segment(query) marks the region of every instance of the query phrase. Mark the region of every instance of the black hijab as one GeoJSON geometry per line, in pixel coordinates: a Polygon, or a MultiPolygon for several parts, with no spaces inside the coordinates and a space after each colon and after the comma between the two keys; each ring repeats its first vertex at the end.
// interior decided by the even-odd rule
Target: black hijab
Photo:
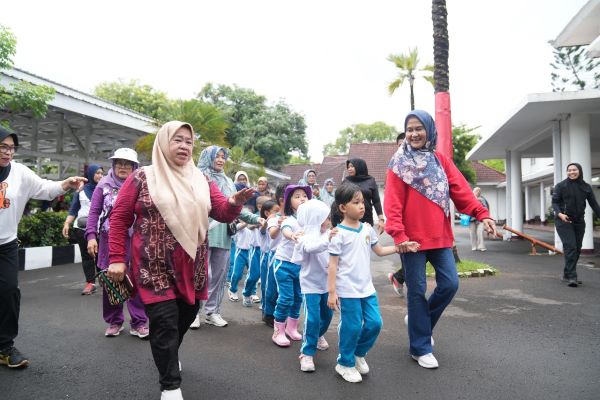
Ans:
{"type": "Polygon", "coordinates": [[[357,158],[353,158],[355,159],[350,159],[346,161],[346,169],[350,163],[354,166],[355,170],[355,175],[353,176],[347,175],[345,179],[353,183],[362,182],[372,178],[368,172],[368,168],[366,163],[363,159],[357,158]]]}
{"type": "MultiPolygon", "coordinates": [[[[9,136],[12,136],[14,141],[14,145],[18,147],[18,138],[16,134],[10,130],[0,125],[0,142],[1,142],[9,136]]],[[[11,169],[11,163],[9,163],[8,166],[4,167],[0,167],[0,182],[2,182],[7,179],[11,169]]]]}

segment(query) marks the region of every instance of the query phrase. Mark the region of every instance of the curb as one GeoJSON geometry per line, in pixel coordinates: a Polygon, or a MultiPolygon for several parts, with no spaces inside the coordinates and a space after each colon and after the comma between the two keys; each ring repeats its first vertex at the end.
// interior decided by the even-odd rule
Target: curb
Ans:
{"type": "Polygon", "coordinates": [[[22,248],[18,249],[19,267],[19,271],[39,269],[66,264],[78,263],[81,262],[81,256],[79,246],[75,244],[71,245],[65,246],[48,246],[28,248],[22,248]]]}

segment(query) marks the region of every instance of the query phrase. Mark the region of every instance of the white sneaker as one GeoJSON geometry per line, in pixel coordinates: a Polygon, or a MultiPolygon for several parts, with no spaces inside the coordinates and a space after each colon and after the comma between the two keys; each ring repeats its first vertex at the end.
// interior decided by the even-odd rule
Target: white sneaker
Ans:
{"type": "Polygon", "coordinates": [[[355,367],[346,367],[339,364],[336,364],[335,371],[342,376],[342,378],[348,382],[355,383],[361,382],[362,381],[362,377],[361,375],[355,367]]]}
{"type": "Polygon", "coordinates": [[[431,352],[427,354],[421,356],[417,356],[411,355],[412,358],[417,361],[420,366],[424,368],[431,369],[438,368],[439,366],[437,359],[436,359],[431,352]]]}
{"type": "Polygon", "coordinates": [[[253,303],[251,297],[243,296],[243,303],[242,301],[243,306],[248,307],[252,307],[253,305],[253,303]]]}
{"type": "Polygon", "coordinates": [[[228,296],[230,301],[235,302],[239,301],[239,297],[238,297],[237,293],[231,292],[233,291],[228,290],[228,296]]]}
{"type": "Polygon", "coordinates": [[[228,325],[228,322],[222,318],[220,314],[216,313],[214,313],[206,316],[205,322],[210,325],[212,325],[218,327],[224,327],[228,325]]]}
{"type": "Polygon", "coordinates": [[[190,330],[191,329],[195,330],[200,328],[201,325],[200,316],[201,315],[197,314],[194,320],[190,326],[190,330]]]}
{"type": "Polygon", "coordinates": [[[361,375],[365,375],[369,373],[369,367],[364,357],[361,357],[355,356],[355,367],[356,369],[361,375]]]}
{"type": "Polygon", "coordinates": [[[300,367],[301,371],[307,372],[311,372],[315,371],[315,367],[313,359],[313,357],[307,355],[301,354],[299,358],[300,360],[300,367]]]}
{"type": "MultiPolygon", "coordinates": [[[[408,327],[408,315],[406,315],[404,319],[404,322],[407,327],[408,327]]],[[[431,339],[431,345],[432,347],[435,346],[435,342],[433,337],[429,338],[431,339]]]]}
{"type": "Polygon", "coordinates": [[[324,336],[320,336],[318,339],[317,345],[317,349],[323,351],[327,350],[329,347],[329,345],[324,336]]]}
{"type": "Polygon", "coordinates": [[[173,390],[163,390],[161,393],[161,400],[183,400],[182,393],[180,388],[173,390]]]}
{"type": "Polygon", "coordinates": [[[254,303],[260,303],[261,301],[260,297],[256,295],[251,295],[250,298],[253,304],[254,303]]]}

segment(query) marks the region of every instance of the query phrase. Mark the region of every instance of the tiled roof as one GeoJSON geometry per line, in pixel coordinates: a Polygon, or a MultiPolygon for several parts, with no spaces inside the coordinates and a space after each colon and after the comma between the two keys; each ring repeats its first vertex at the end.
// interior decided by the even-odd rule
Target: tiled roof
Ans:
{"type": "Polygon", "coordinates": [[[384,184],[387,171],[387,166],[391,158],[398,148],[395,142],[380,142],[376,143],[361,143],[351,144],[347,158],[360,158],[365,160],[370,175],[374,177],[378,185],[382,185],[384,184]]]}
{"type": "Polygon", "coordinates": [[[295,184],[302,178],[305,170],[312,169],[316,171],[317,175],[317,181],[322,187],[325,179],[333,178],[336,185],[339,185],[343,177],[345,170],[345,164],[347,157],[344,155],[340,155],[336,156],[326,156],[321,164],[316,163],[308,164],[294,164],[286,165],[283,167],[281,172],[291,177],[290,182],[295,184]]]}
{"type": "Polygon", "coordinates": [[[506,181],[506,175],[486,165],[476,161],[471,161],[471,166],[475,169],[477,182],[491,182],[498,183],[506,181]]]}

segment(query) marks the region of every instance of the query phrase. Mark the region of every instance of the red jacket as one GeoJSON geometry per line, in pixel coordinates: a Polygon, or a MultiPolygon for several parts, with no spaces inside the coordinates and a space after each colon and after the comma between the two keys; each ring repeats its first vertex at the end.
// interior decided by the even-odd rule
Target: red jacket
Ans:
{"type": "MultiPolygon", "coordinates": [[[[400,179],[392,170],[388,169],[387,174],[384,198],[384,211],[386,218],[385,230],[394,240],[395,245],[407,241],[415,241],[421,244],[420,250],[444,248],[452,247],[454,240],[451,224],[451,216],[445,216],[442,208],[424,196],[400,179]]],[[[480,221],[485,218],[490,218],[489,212],[475,197],[467,181],[451,160],[436,152],[436,156],[439,160],[448,178],[450,197],[459,212],[475,217],[480,221]]]]}

